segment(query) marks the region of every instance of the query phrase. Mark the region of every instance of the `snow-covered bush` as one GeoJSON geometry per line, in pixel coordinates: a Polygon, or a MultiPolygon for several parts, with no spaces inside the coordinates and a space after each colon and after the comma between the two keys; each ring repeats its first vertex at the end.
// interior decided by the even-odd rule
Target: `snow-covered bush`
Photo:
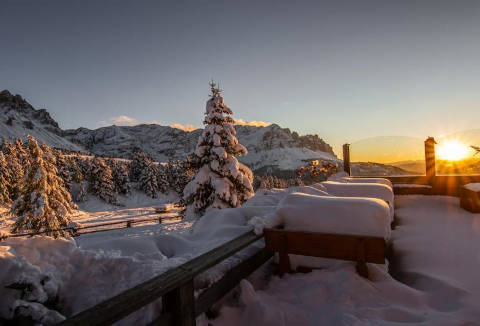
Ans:
{"type": "Polygon", "coordinates": [[[115,185],[113,180],[112,171],[110,167],[106,163],[104,159],[100,157],[95,157],[92,163],[92,169],[90,173],[90,177],[89,184],[90,192],[97,196],[101,199],[108,203],[113,204],[117,204],[117,194],[115,190],[115,185]]]}
{"type": "MultiPolygon", "coordinates": [[[[43,231],[65,227],[70,223],[69,214],[76,208],[67,189],[63,186],[63,180],[58,176],[55,164],[55,158],[51,152],[49,147],[45,146],[41,148],[33,137],[28,136],[28,154],[29,160],[23,184],[19,198],[14,203],[11,209],[12,213],[18,217],[12,228],[12,232],[16,232],[26,230],[43,231]]],[[[57,237],[66,235],[66,233],[61,231],[52,231],[47,234],[57,237]]]]}
{"type": "Polygon", "coordinates": [[[195,176],[187,185],[184,190],[184,199],[196,215],[203,214],[208,207],[220,208],[235,207],[239,206],[253,195],[252,174],[245,165],[241,167],[236,157],[247,154],[246,148],[237,141],[234,125],[234,119],[230,116],[234,113],[226,105],[220,91],[212,81],[211,85],[211,97],[207,102],[204,122],[206,126],[198,140],[195,153],[199,163],[199,169],[195,176]]]}

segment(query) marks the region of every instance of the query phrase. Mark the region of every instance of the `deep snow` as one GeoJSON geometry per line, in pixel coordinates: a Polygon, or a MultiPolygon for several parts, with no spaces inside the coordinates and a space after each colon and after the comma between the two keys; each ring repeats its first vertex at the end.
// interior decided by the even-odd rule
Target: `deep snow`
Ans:
{"type": "Polygon", "coordinates": [[[209,321],[213,325],[379,325],[480,325],[480,283],[477,278],[480,267],[480,214],[472,214],[459,207],[458,198],[434,196],[398,196],[396,200],[398,225],[393,232],[393,240],[395,263],[393,274],[399,279],[394,278],[384,270],[370,266],[371,280],[364,279],[357,275],[353,265],[346,262],[307,274],[290,274],[282,278],[274,277],[267,283],[255,288],[246,280],[242,281],[238,303],[234,305],[224,305],[217,320],[209,321]]]}

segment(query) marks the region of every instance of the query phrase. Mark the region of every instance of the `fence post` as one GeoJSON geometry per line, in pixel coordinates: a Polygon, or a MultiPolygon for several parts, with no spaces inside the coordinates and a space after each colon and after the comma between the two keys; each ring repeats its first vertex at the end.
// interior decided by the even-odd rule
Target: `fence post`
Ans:
{"type": "Polygon", "coordinates": [[[435,145],[436,143],[433,137],[428,137],[425,141],[425,154],[426,172],[426,176],[429,184],[432,184],[436,176],[435,157],[435,145]]]}
{"type": "Polygon", "coordinates": [[[344,171],[349,175],[351,174],[350,163],[350,143],[349,145],[348,143],[343,145],[343,161],[344,171]]]}
{"type": "Polygon", "coordinates": [[[171,314],[173,323],[172,324],[178,326],[196,326],[195,311],[195,306],[194,287],[193,278],[186,283],[173,290],[162,297],[163,313],[171,314]]]}

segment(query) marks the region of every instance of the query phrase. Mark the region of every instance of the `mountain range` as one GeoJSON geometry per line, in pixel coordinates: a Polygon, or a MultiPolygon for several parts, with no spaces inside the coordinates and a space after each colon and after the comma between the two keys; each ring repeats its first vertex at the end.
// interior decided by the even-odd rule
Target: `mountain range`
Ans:
{"type": "MultiPolygon", "coordinates": [[[[53,147],[112,157],[125,158],[130,158],[135,149],[140,149],[157,161],[164,162],[170,158],[181,159],[193,151],[202,130],[198,129],[190,132],[166,126],[155,124],[142,124],[134,126],[109,126],[96,129],[80,128],[72,130],[63,130],[45,109],[36,109],[21,96],[11,94],[8,90],[0,91],[0,138],[11,140],[16,137],[24,139],[28,135],[32,135],[39,141],[53,147]]],[[[283,128],[275,124],[267,126],[236,125],[237,136],[240,143],[247,147],[248,155],[238,158],[241,162],[247,165],[253,170],[258,172],[265,171],[291,171],[311,160],[319,160],[339,161],[330,145],[316,135],[299,136],[297,132],[292,132],[287,128],[283,128]]]]}

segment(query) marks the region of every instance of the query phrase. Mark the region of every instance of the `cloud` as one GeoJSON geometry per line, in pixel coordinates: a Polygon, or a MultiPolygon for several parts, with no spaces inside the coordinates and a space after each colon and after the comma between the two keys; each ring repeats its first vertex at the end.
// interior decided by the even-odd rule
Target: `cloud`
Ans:
{"type": "Polygon", "coordinates": [[[170,127],[178,129],[189,132],[195,130],[200,128],[196,126],[190,124],[184,125],[178,123],[174,123],[169,125],[170,127]]]}
{"type": "Polygon", "coordinates": [[[103,126],[108,126],[112,125],[121,126],[131,126],[138,125],[140,122],[134,118],[126,116],[127,115],[121,115],[119,116],[110,118],[108,121],[100,121],[100,125],[103,126]]]}
{"type": "Polygon", "coordinates": [[[238,125],[245,125],[250,126],[265,127],[271,125],[272,123],[261,121],[246,121],[242,119],[235,119],[235,124],[238,125]]]}

